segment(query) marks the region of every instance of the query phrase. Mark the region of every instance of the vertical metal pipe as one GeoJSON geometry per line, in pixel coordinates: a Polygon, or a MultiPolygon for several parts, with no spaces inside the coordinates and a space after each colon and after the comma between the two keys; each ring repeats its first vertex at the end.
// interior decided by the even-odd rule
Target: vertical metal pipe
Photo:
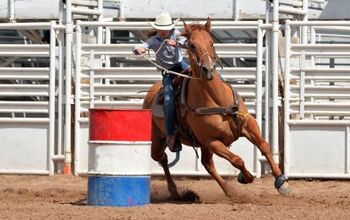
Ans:
{"type": "MultiPolygon", "coordinates": [[[[102,26],[98,26],[97,31],[97,42],[98,44],[102,44],[103,40],[103,28],[102,26]]],[[[98,16],[98,22],[102,22],[103,20],[103,0],[98,0],[98,9],[100,12],[100,14],[98,16]]]]}
{"type": "MultiPolygon", "coordinates": [[[[263,21],[259,20],[258,19],[257,32],[257,37],[256,54],[257,58],[256,71],[256,119],[260,128],[261,128],[262,124],[262,76],[263,44],[263,35],[261,27],[263,21]]],[[[261,154],[255,146],[254,151],[254,164],[256,175],[259,179],[261,176],[261,166],[260,161],[259,159],[261,155],[261,154]]]]}
{"type": "Polygon", "coordinates": [[[58,23],[60,24],[64,23],[64,17],[65,9],[64,5],[62,1],[59,1],[59,14],[58,23]]]}
{"type": "Polygon", "coordinates": [[[272,52],[271,50],[272,56],[272,98],[273,102],[272,113],[272,137],[271,150],[273,155],[273,159],[279,164],[279,123],[278,125],[279,120],[279,116],[278,109],[280,101],[278,93],[278,83],[279,85],[278,78],[279,74],[278,63],[279,55],[278,57],[279,37],[279,0],[273,0],[273,7],[272,30],[272,52]]]}
{"type": "Polygon", "coordinates": [[[291,31],[289,23],[289,20],[286,21],[285,30],[285,76],[284,87],[285,85],[284,92],[284,145],[284,172],[287,177],[289,173],[290,150],[289,129],[290,107],[289,103],[290,93],[290,62],[291,52],[290,54],[291,46],[291,31]]]}
{"type": "Polygon", "coordinates": [[[234,10],[234,14],[235,12],[234,17],[235,21],[238,21],[240,18],[240,0],[235,0],[235,3],[234,8],[235,6],[234,10]]]}
{"type": "Polygon", "coordinates": [[[256,71],[256,117],[259,127],[261,127],[262,123],[262,77],[263,49],[263,35],[261,27],[262,23],[262,21],[258,19],[257,32],[257,37],[256,54],[257,58],[256,71]]]}
{"type": "MultiPolygon", "coordinates": [[[[108,44],[111,44],[111,32],[110,28],[106,27],[105,29],[106,37],[106,42],[104,43],[108,44]]],[[[109,55],[105,55],[105,66],[106,68],[110,68],[110,57],[109,55]]],[[[110,80],[109,79],[105,79],[105,82],[107,85],[110,84],[110,80]]],[[[110,101],[110,97],[109,96],[105,96],[105,99],[106,101],[110,101]]]]}
{"type": "Polygon", "coordinates": [[[126,17],[125,19],[125,4],[123,0],[119,0],[119,20],[121,21],[125,21],[126,17]]]}
{"type": "Polygon", "coordinates": [[[8,14],[9,12],[9,18],[10,22],[14,22],[15,20],[15,0],[10,0],[9,3],[8,14]]]}
{"type": "MultiPolygon", "coordinates": [[[[303,17],[303,21],[308,21],[308,0],[303,0],[303,10],[304,14],[303,17]]],[[[307,44],[307,34],[308,28],[305,24],[303,27],[302,25],[302,36],[301,43],[303,44],[307,44]]]]}
{"type": "MultiPolygon", "coordinates": [[[[110,28],[106,27],[106,44],[110,44],[112,43],[111,30],[110,28]]],[[[106,55],[106,67],[110,67],[111,66],[110,57],[109,55],[106,55]]]]}
{"type": "Polygon", "coordinates": [[[94,108],[94,84],[95,80],[94,75],[94,67],[95,55],[94,50],[91,50],[90,52],[90,56],[89,73],[89,84],[90,82],[89,89],[89,100],[90,100],[89,104],[89,108],[94,108]]]}
{"type": "MultiPolygon", "coordinates": [[[[266,140],[270,143],[270,136],[269,138],[270,132],[269,133],[270,127],[270,76],[271,52],[270,54],[271,46],[271,30],[270,30],[266,32],[265,49],[265,107],[265,119],[264,136],[266,140]]],[[[270,23],[271,15],[271,4],[269,0],[266,0],[266,14],[265,23],[270,23]]]]}
{"type": "Polygon", "coordinates": [[[72,74],[71,76],[72,64],[71,60],[72,58],[72,43],[73,39],[72,36],[73,32],[72,13],[72,0],[66,0],[66,47],[65,60],[66,64],[65,69],[65,120],[64,139],[65,157],[64,174],[71,174],[71,159],[72,161],[71,154],[71,105],[73,102],[71,95],[71,87],[72,79],[71,81],[72,74]]]}
{"type": "MultiPolygon", "coordinates": [[[[316,32],[315,28],[311,26],[310,29],[310,44],[314,45],[315,43],[316,45],[316,32]]],[[[310,59],[311,64],[310,62],[311,69],[312,68],[316,67],[315,66],[315,56],[311,56],[310,59]]],[[[312,78],[310,81],[311,86],[312,85],[314,85],[314,81],[312,78]]],[[[314,114],[311,113],[310,115],[310,119],[313,119],[314,118],[314,114]]],[[[312,97],[310,97],[310,101],[313,102],[314,102],[314,98],[312,97]]]]}
{"type": "Polygon", "coordinates": [[[347,125],[345,132],[346,130],[346,136],[345,151],[346,151],[345,154],[345,158],[346,156],[345,161],[346,161],[345,168],[345,173],[348,174],[350,173],[350,127],[348,126],[347,125]]]}
{"type": "Polygon", "coordinates": [[[62,141],[63,135],[62,137],[63,128],[62,130],[63,122],[63,74],[64,64],[63,60],[64,48],[64,38],[61,32],[59,32],[58,41],[58,47],[59,51],[58,60],[59,64],[58,65],[58,86],[57,91],[58,89],[57,106],[57,134],[57,145],[58,147],[57,154],[60,155],[62,154],[62,148],[63,144],[62,141]]]}
{"type": "MultiPolygon", "coordinates": [[[[311,26],[310,31],[311,32],[310,35],[310,44],[314,45],[315,43],[316,45],[316,32],[315,28],[311,26]]],[[[315,56],[312,55],[310,58],[311,60],[311,66],[314,67],[315,65],[315,56]]]]}
{"type": "Polygon", "coordinates": [[[55,54],[56,40],[56,36],[54,27],[55,25],[55,21],[51,21],[50,30],[50,44],[49,46],[50,50],[49,54],[50,58],[49,85],[49,145],[48,154],[49,154],[48,158],[49,174],[50,176],[54,175],[54,163],[53,156],[54,158],[55,140],[55,67],[56,69],[55,60],[56,58],[55,54]]]}
{"type": "Polygon", "coordinates": [[[76,24],[76,54],[75,85],[75,115],[74,120],[75,118],[74,125],[75,137],[74,144],[75,142],[74,155],[74,172],[76,175],[79,171],[80,153],[80,134],[81,136],[80,127],[80,122],[81,100],[81,50],[82,52],[81,43],[81,30],[80,21],[78,20],[76,24]]]}
{"type": "MultiPolygon", "coordinates": [[[[300,73],[300,116],[302,120],[305,116],[305,83],[306,85],[305,78],[305,74],[306,58],[305,53],[303,50],[300,58],[301,60],[301,67],[302,69],[300,73]]],[[[308,36],[308,26],[304,25],[302,25],[301,28],[302,33],[301,34],[301,42],[303,45],[307,44],[308,36]]],[[[303,0],[303,13],[304,11],[303,17],[303,21],[306,22],[308,21],[308,0],[303,0]]]]}
{"type": "Polygon", "coordinates": [[[299,103],[299,113],[300,119],[304,119],[305,115],[305,83],[306,85],[305,78],[305,69],[306,63],[305,65],[306,60],[306,56],[305,51],[301,51],[300,62],[300,70],[301,68],[300,75],[300,82],[299,95],[300,99],[299,103]]]}

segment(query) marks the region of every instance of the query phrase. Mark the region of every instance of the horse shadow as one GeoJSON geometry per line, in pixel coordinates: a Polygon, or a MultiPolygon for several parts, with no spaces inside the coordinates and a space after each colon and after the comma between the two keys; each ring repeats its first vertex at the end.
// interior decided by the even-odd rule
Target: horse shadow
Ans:
{"type": "Polygon", "coordinates": [[[87,206],[87,198],[83,198],[85,199],[81,199],[76,201],[65,203],[63,204],[69,204],[75,206],[87,206]]]}
{"type": "Polygon", "coordinates": [[[199,198],[198,194],[191,190],[187,190],[183,192],[181,192],[179,197],[175,198],[170,196],[165,197],[161,197],[153,195],[151,195],[151,203],[156,204],[167,203],[184,204],[188,204],[201,203],[200,196],[199,198]]]}

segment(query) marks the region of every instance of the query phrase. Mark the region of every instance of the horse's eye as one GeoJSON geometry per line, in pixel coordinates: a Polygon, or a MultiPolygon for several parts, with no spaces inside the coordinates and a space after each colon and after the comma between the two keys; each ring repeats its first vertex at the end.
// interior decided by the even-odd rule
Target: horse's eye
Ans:
{"type": "Polygon", "coordinates": [[[192,44],[190,44],[191,49],[194,50],[195,48],[196,47],[192,44]]]}

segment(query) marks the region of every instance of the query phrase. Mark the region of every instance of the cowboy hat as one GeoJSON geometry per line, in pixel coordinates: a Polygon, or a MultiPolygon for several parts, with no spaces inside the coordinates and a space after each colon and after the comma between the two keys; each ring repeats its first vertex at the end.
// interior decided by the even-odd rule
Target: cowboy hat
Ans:
{"type": "Polygon", "coordinates": [[[155,20],[155,22],[149,24],[152,26],[152,27],[158,30],[172,30],[174,27],[177,21],[179,21],[179,19],[178,19],[173,22],[171,17],[169,13],[165,12],[163,12],[157,16],[155,20]]]}

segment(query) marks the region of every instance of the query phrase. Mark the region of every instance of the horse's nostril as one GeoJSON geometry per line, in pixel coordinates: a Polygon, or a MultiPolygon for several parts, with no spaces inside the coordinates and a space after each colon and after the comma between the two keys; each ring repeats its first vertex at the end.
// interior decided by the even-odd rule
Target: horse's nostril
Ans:
{"type": "Polygon", "coordinates": [[[203,73],[206,74],[209,72],[207,68],[205,66],[201,66],[203,67],[201,68],[203,73]]]}

